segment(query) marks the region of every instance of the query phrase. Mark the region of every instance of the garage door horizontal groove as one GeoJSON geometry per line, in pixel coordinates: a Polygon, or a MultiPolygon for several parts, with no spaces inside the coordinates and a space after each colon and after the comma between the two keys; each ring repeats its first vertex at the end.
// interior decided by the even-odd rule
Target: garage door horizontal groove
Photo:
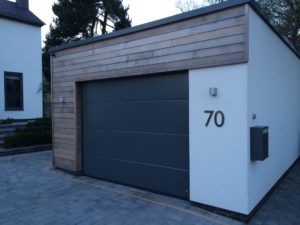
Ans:
{"type": "Polygon", "coordinates": [[[174,170],[184,172],[189,172],[189,170],[185,169],[171,167],[155,164],[146,163],[140,162],[131,161],[117,158],[104,157],[95,155],[89,154],[89,156],[85,158],[89,158],[93,159],[96,158],[101,159],[115,161],[126,163],[134,164],[143,166],[154,167],[158,167],[164,169],[174,170]]]}
{"type": "Polygon", "coordinates": [[[178,136],[187,137],[190,135],[186,134],[180,134],[172,133],[156,132],[139,131],[122,130],[115,130],[105,129],[89,128],[84,128],[84,130],[96,130],[102,132],[120,133],[125,133],[136,134],[140,134],[157,135],[161,135],[178,136]]]}
{"type": "Polygon", "coordinates": [[[184,98],[186,99],[160,99],[154,100],[156,99],[142,100],[126,101],[88,101],[88,100],[85,102],[86,104],[91,103],[121,103],[119,104],[124,103],[139,103],[156,102],[169,102],[180,101],[184,101],[184,102],[188,101],[188,98],[184,98]]]}

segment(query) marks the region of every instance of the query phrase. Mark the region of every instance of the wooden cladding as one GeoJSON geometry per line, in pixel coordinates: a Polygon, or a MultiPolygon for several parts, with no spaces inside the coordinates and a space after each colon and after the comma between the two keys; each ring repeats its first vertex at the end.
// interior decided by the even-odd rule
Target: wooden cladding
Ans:
{"type": "Polygon", "coordinates": [[[192,18],[171,24],[165,25],[151,29],[68,49],[57,52],[55,57],[52,57],[53,109],[54,155],[55,166],[65,169],[76,170],[81,170],[81,148],[80,95],[80,86],[78,82],[120,77],[184,70],[240,63],[246,63],[248,59],[248,42],[247,7],[243,5],[192,18]],[[64,101],[60,102],[62,96],[64,101]]]}

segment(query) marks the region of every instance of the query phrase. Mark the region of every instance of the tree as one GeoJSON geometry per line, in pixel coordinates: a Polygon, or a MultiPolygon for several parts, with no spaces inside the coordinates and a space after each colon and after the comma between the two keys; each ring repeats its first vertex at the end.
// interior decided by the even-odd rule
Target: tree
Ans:
{"type": "Polygon", "coordinates": [[[279,32],[286,36],[299,52],[300,50],[300,1],[298,0],[256,0],[257,2],[264,11],[265,14],[271,19],[271,23],[277,28],[279,32]]]}
{"type": "Polygon", "coordinates": [[[131,26],[131,20],[128,14],[129,7],[125,7],[122,0],[58,0],[53,4],[52,9],[56,17],[53,20],[53,22],[50,26],[49,32],[46,36],[45,45],[43,49],[43,72],[46,82],[50,84],[50,57],[48,52],[49,48],[65,43],[90,37],[100,34],[105,34],[111,31],[122,29],[131,26]]]}
{"type": "Polygon", "coordinates": [[[96,25],[94,28],[98,29],[97,28],[97,22],[100,22],[101,32],[103,34],[107,33],[107,29],[108,27],[112,29],[117,30],[132,26],[131,25],[131,21],[129,18],[128,13],[129,7],[124,7],[122,3],[123,0],[104,0],[100,1],[98,0],[99,14],[100,18],[98,17],[96,21],[96,25]]]}
{"type": "Polygon", "coordinates": [[[227,0],[176,0],[175,5],[175,7],[181,11],[183,14],[183,12],[187,12],[193,10],[206,6],[219,3],[226,1],[227,0]]]}
{"type": "Polygon", "coordinates": [[[175,7],[181,11],[182,13],[184,12],[186,12],[196,9],[200,8],[204,5],[198,2],[199,1],[191,0],[176,0],[175,5],[175,7]]]}
{"type": "Polygon", "coordinates": [[[207,5],[211,5],[221,3],[227,1],[225,0],[205,0],[205,4],[207,5]]]}
{"type": "Polygon", "coordinates": [[[95,36],[100,33],[105,34],[109,31],[121,29],[131,26],[131,21],[129,18],[128,13],[129,7],[124,7],[122,1],[124,0],[88,0],[90,1],[82,0],[58,0],[52,7],[53,11],[56,16],[50,26],[50,32],[47,34],[45,43],[46,47],[52,47],[56,45],[76,40],[95,36]]]}

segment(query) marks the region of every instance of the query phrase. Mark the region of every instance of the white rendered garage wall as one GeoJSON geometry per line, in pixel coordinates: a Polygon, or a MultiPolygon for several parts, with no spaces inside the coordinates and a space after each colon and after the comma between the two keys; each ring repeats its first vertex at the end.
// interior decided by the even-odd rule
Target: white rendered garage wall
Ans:
{"type": "MultiPolygon", "coordinates": [[[[248,158],[247,145],[247,76],[247,64],[236,65],[210,68],[206,69],[192,70],[189,73],[190,123],[189,121],[190,131],[190,200],[204,204],[246,214],[248,213],[247,171],[247,162],[248,158]],[[208,114],[203,113],[206,110],[222,111],[225,116],[225,122],[223,127],[216,127],[213,117],[207,128],[206,125],[208,114]],[[216,87],[218,90],[218,97],[210,97],[209,92],[210,87],[216,87]]],[[[219,116],[218,125],[221,121],[219,116]]]]}
{"type": "MultiPolygon", "coordinates": [[[[249,127],[258,125],[263,126],[269,126],[269,158],[262,162],[251,162],[248,156],[248,170],[249,176],[248,180],[249,198],[249,211],[253,208],[270,189],[283,174],[293,163],[299,155],[300,125],[300,61],[296,56],[262,20],[251,8],[250,10],[250,40],[250,52],[248,68],[248,123],[249,127]],[[253,113],[257,115],[257,120],[250,119],[253,113]]],[[[248,154],[250,156],[250,148],[248,154]]]]}
{"type": "Polygon", "coordinates": [[[24,24],[0,18],[0,30],[2,31],[0,37],[0,115],[0,119],[11,118],[31,118],[42,117],[42,93],[38,91],[42,82],[42,73],[41,50],[41,32],[39,27],[24,24]],[[17,72],[23,73],[23,97],[24,111],[5,111],[4,94],[4,71],[17,72]]]}

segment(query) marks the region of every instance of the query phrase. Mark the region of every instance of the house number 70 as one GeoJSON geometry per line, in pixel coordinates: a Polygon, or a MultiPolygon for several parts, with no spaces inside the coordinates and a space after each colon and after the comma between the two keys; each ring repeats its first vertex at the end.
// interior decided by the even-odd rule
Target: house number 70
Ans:
{"type": "Polygon", "coordinates": [[[208,127],[212,118],[214,117],[214,122],[217,127],[222,127],[224,125],[225,121],[225,116],[223,112],[221,111],[216,111],[216,112],[211,110],[207,110],[203,112],[206,114],[208,114],[208,118],[206,123],[205,126],[208,127]]]}

